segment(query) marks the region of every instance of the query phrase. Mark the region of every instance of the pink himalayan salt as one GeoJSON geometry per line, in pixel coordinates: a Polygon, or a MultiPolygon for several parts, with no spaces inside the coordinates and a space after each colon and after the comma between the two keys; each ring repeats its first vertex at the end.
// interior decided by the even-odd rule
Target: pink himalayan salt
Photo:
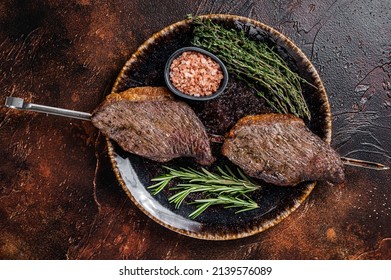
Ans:
{"type": "Polygon", "coordinates": [[[170,66],[170,79],[174,87],[186,94],[194,96],[207,96],[212,94],[218,90],[223,77],[223,73],[219,64],[210,57],[201,53],[194,51],[185,51],[180,56],[173,60],[170,66]]]}

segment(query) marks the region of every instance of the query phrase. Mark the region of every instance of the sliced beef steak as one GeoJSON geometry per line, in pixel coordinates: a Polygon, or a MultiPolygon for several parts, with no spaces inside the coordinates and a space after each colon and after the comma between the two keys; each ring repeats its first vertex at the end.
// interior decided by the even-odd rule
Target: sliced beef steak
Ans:
{"type": "Polygon", "coordinates": [[[231,130],[228,134],[222,148],[222,153],[234,163],[242,168],[244,172],[250,176],[261,179],[272,184],[282,186],[293,186],[304,181],[311,181],[324,180],[333,183],[341,183],[344,179],[343,163],[337,153],[326,143],[319,137],[309,130],[301,119],[291,115],[275,114],[263,114],[265,115],[248,116],[241,119],[231,130]]]}
{"type": "Polygon", "coordinates": [[[194,157],[199,164],[206,165],[210,164],[215,160],[212,156],[208,136],[203,125],[193,111],[186,103],[175,100],[167,89],[163,87],[142,87],[138,88],[132,88],[120,94],[110,94],[106,99],[94,112],[92,118],[92,123],[105,135],[119,144],[123,150],[160,162],[165,162],[178,157],[194,157]]]}

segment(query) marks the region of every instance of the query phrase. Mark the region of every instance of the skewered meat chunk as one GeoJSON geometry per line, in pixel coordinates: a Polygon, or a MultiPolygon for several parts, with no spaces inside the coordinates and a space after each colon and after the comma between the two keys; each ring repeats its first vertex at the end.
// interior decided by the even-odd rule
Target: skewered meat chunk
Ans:
{"type": "Polygon", "coordinates": [[[214,160],[212,155],[208,136],[202,123],[189,106],[185,103],[174,99],[169,91],[164,87],[140,87],[138,88],[132,88],[122,93],[118,94],[114,93],[109,95],[105,100],[93,113],[92,118],[92,122],[104,135],[117,142],[123,150],[160,162],[165,162],[178,157],[194,157],[197,162],[202,165],[210,165],[214,160]]]}
{"type": "Polygon", "coordinates": [[[310,131],[301,119],[291,115],[277,114],[263,114],[265,115],[248,116],[241,119],[229,132],[222,148],[222,153],[234,163],[243,169],[246,174],[272,184],[282,186],[293,186],[304,181],[314,181],[321,180],[328,181],[332,183],[341,183],[344,179],[343,163],[337,153],[326,143],[319,137],[310,131]]]}

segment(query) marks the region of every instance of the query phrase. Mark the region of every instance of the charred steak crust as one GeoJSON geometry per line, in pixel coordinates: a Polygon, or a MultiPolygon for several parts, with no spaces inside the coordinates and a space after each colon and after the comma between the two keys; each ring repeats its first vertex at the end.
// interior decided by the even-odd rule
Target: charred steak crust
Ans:
{"type": "Polygon", "coordinates": [[[93,113],[92,122],[104,135],[117,142],[123,150],[160,162],[166,162],[175,158],[182,157],[194,157],[199,164],[206,165],[213,163],[214,159],[212,155],[208,136],[203,125],[190,107],[185,103],[174,99],[168,90],[164,87],[142,87],[138,88],[132,88],[120,94],[110,94],[105,100],[93,113]]]}
{"type": "Polygon", "coordinates": [[[343,163],[337,153],[326,143],[319,137],[310,131],[302,120],[292,115],[276,114],[264,114],[241,118],[229,132],[222,148],[222,154],[224,155],[234,163],[242,168],[245,173],[252,177],[260,179],[272,184],[282,186],[293,186],[304,181],[316,181],[321,180],[328,181],[332,183],[341,183],[344,179],[343,163]]]}

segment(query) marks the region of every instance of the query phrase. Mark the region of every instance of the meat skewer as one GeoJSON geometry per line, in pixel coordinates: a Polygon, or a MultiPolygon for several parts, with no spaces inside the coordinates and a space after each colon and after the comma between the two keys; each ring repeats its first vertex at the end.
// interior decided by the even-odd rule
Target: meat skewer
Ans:
{"type": "MultiPolygon", "coordinates": [[[[71,110],[48,106],[25,102],[22,98],[12,97],[11,96],[6,98],[5,105],[6,107],[21,110],[26,110],[55,115],[72,118],[84,120],[91,121],[92,114],[90,113],[71,110]]],[[[378,170],[385,170],[389,169],[389,167],[379,163],[364,161],[356,159],[341,157],[343,164],[357,167],[373,169],[378,170]]],[[[221,135],[217,135],[209,134],[210,141],[214,142],[223,143],[225,139],[225,137],[221,135]]]]}
{"type": "MultiPolygon", "coordinates": [[[[378,170],[387,170],[391,168],[387,166],[386,165],[375,162],[367,161],[356,159],[341,156],[340,158],[342,161],[344,165],[348,165],[350,166],[369,169],[378,170]]],[[[211,142],[216,143],[220,143],[220,144],[224,143],[225,139],[226,139],[224,135],[210,134],[209,132],[209,138],[211,142]]]]}
{"type": "Polygon", "coordinates": [[[328,181],[332,183],[341,183],[344,179],[343,163],[363,167],[368,167],[385,169],[386,167],[373,163],[342,158],[323,140],[309,130],[302,119],[289,114],[261,114],[263,115],[247,116],[239,120],[228,133],[222,147],[222,154],[241,168],[248,175],[279,186],[293,186],[304,181],[328,181]]]}
{"type": "Polygon", "coordinates": [[[166,162],[172,159],[182,157],[193,157],[200,165],[209,165],[214,162],[208,137],[205,128],[192,109],[185,102],[174,99],[171,93],[164,87],[142,87],[138,88],[132,88],[120,94],[110,94],[93,113],[91,120],[94,126],[98,128],[103,134],[115,141],[126,151],[160,162],[166,162]]]}
{"type": "Polygon", "coordinates": [[[343,163],[335,151],[321,139],[309,130],[301,119],[292,115],[278,114],[265,114],[261,115],[248,116],[239,120],[229,132],[222,147],[222,154],[242,169],[246,174],[250,176],[278,186],[294,186],[303,181],[328,181],[332,183],[340,183],[344,181],[344,176],[343,163]]]}
{"type": "Polygon", "coordinates": [[[92,114],[29,103],[25,103],[22,98],[7,97],[6,106],[12,108],[39,112],[92,121],[93,125],[99,129],[103,134],[116,142],[123,150],[160,162],[165,162],[178,157],[193,157],[200,165],[209,165],[215,160],[212,155],[208,136],[203,125],[190,107],[184,102],[175,100],[170,92],[164,87],[140,87],[130,89],[120,94],[111,94],[96,108],[92,114]]]}

